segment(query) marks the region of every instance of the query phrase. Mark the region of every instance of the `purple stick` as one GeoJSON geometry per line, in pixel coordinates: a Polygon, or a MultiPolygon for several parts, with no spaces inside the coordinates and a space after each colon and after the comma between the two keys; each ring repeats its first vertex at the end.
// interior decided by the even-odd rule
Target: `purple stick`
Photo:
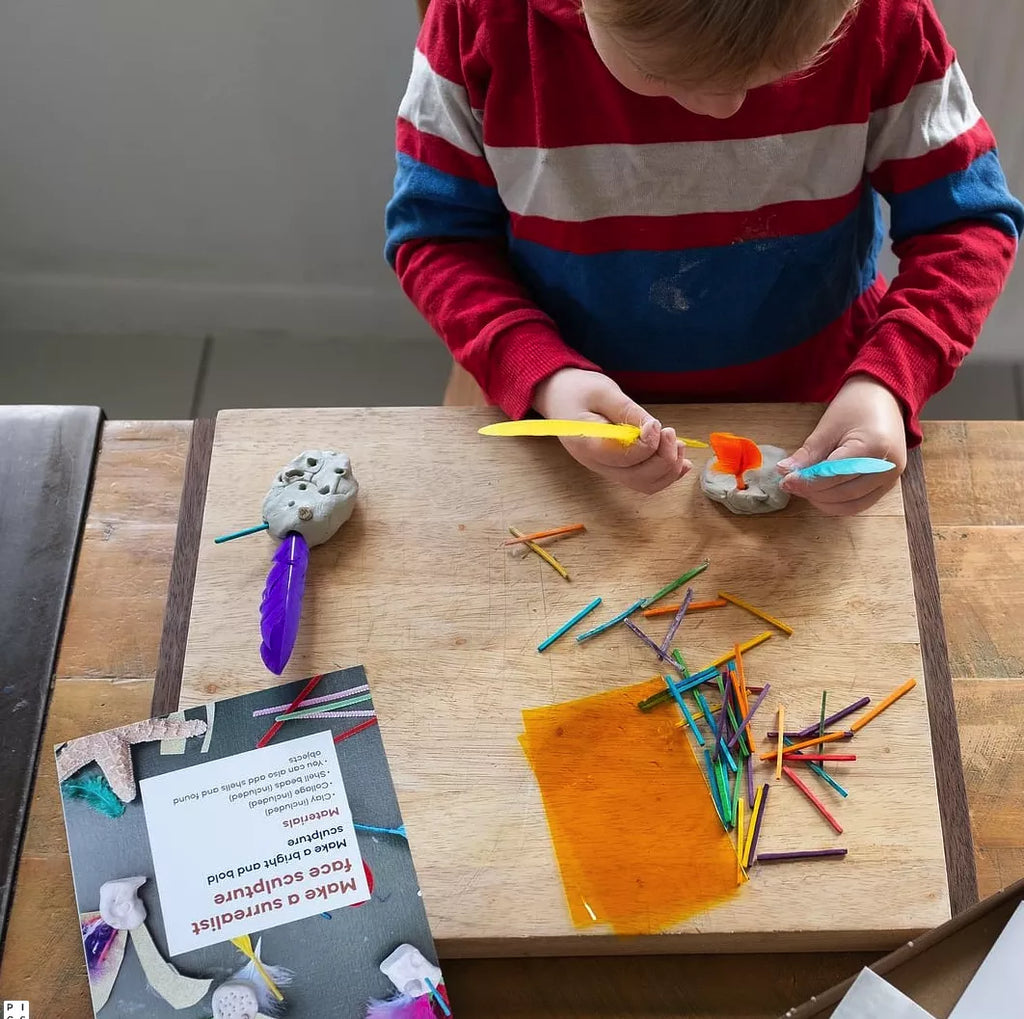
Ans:
{"type": "Polygon", "coordinates": [[[731,739],[728,744],[731,749],[739,739],[739,735],[744,731],[752,719],[755,713],[763,702],[770,689],[770,684],[766,684],[750,708],[745,718],[743,718],[738,727],[739,730],[731,739]]]}
{"type": "Polygon", "coordinates": [[[669,654],[665,652],[639,627],[631,620],[627,618],[624,621],[625,625],[630,629],[648,645],[661,660],[670,665],[679,675],[684,680],[688,678],[684,670],[669,654]]]}
{"type": "Polygon", "coordinates": [[[682,622],[688,608],[693,597],[693,588],[689,587],[685,596],[661,645],[660,649],[662,653],[667,653],[670,646],[682,622]]]}
{"type": "Polygon", "coordinates": [[[747,759],[746,776],[748,806],[752,811],[755,801],[755,793],[753,775],[753,754],[747,759]]]}
{"type": "MultiPolygon", "coordinates": [[[[826,729],[838,721],[859,710],[870,703],[870,697],[864,697],[847,707],[826,718],[823,725],[826,729]]],[[[818,734],[820,722],[815,722],[793,734],[787,733],[785,734],[797,740],[809,738],[818,734]]]]}
{"type": "Polygon", "coordinates": [[[764,853],[757,856],[757,863],[782,862],[786,861],[818,858],[839,857],[846,857],[848,850],[844,848],[834,848],[832,849],[810,850],[786,852],[764,853]]]}
{"type": "MultiPolygon", "coordinates": [[[[732,675],[729,671],[726,676],[721,709],[716,730],[719,735],[714,748],[713,760],[717,759],[722,744],[728,735],[729,729],[728,709],[732,687],[732,675]]],[[[733,741],[729,740],[730,747],[733,741]]]]}
{"type": "Polygon", "coordinates": [[[763,786],[762,800],[760,810],[757,817],[751,843],[748,859],[752,861],[756,858],[755,853],[759,837],[766,808],[767,799],[770,791],[770,787],[766,782],[763,786]]]}
{"type": "MultiPolygon", "coordinates": [[[[801,738],[803,739],[810,739],[818,736],[817,724],[812,731],[801,738]]],[[[767,739],[772,740],[777,740],[778,736],[778,731],[770,731],[765,734],[767,739]]],[[[797,733],[786,731],[783,736],[797,742],[797,733]]],[[[856,734],[851,730],[845,730],[843,733],[843,739],[850,739],[856,734]]],[[[833,730],[823,733],[824,736],[833,736],[841,730],[833,730]]]]}

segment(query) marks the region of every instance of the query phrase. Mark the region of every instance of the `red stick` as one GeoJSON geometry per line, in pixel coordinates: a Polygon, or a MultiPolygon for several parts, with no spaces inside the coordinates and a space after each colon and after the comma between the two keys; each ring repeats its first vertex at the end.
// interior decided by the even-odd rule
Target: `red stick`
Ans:
{"type": "Polygon", "coordinates": [[[377,723],[377,718],[373,717],[362,722],[356,725],[334,737],[333,742],[336,744],[377,723]]]}
{"type": "MultiPolygon", "coordinates": [[[[299,695],[294,700],[286,713],[288,713],[298,710],[299,706],[312,692],[323,677],[319,674],[310,679],[299,695]]],[[[256,744],[257,749],[265,747],[274,737],[280,730],[285,722],[277,721],[271,727],[256,744]]]]}
{"type": "Polygon", "coordinates": [[[858,760],[856,755],[807,754],[798,752],[793,754],[783,753],[783,760],[790,763],[809,762],[850,762],[858,760]]]}
{"type": "Polygon", "coordinates": [[[843,828],[839,823],[800,778],[795,773],[792,769],[783,764],[782,771],[810,801],[834,829],[838,833],[843,833],[843,828]]]}

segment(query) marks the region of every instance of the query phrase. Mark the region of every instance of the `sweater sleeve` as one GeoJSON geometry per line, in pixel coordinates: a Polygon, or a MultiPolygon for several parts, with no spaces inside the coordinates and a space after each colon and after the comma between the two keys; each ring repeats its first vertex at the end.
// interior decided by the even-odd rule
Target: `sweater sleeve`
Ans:
{"type": "Polygon", "coordinates": [[[397,166],[393,195],[386,209],[386,255],[407,295],[448,346],[457,362],[471,373],[488,398],[513,419],[528,413],[537,384],[563,367],[596,368],[562,341],[552,320],[534,302],[509,263],[506,241],[508,218],[485,154],[482,125],[488,74],[486,25],[477,24],[465,0],[432,0],[417,42],[410,80],[397,117],[397,166]]]}
{"type": "Polygon", "coordinates": [[[861,373],[872,375],[891,389],[903,405],[911,440],[920,441],[918,416],[927,399],[948,384],[977,337],[1010,272],[1024,221],[1024,209],[1008,190],[991,131],[981,115],[930,0],[889,4],[893,14],[877,43],[884,56],[869,125],[867,169],[871,183],[890,205],[893,248],[900,268],[878,309],[878,317],[846,376],[861,373]]]}

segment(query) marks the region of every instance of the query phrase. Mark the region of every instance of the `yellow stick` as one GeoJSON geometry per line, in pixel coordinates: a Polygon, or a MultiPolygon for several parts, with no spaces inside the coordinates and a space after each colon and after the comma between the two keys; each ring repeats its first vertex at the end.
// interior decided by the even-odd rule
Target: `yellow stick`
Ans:
{"type": "MultiPolygon", "coordinates": [[[[562,564],[545,549],[534,542],[528,540],[523,543],[553,567],[566,581],[570,580],[569,574],[562,564]]],[[[524,534],[514,527],[509,527],[509,531],[514,537],[522,539],[524,534]]]]}
{"type": "Polygon", "coordinates": [[[780,704],[778,710],[778,738],[776,768],[776,776],[777,780],[781,779],[782,773],[784,745],[785,711],[784,706],[780,704]]]}
{"type": "Polygon", "coordinates": [[[737,884],[741,884],[743,873],[743,865],[745,838],[744,833],[744,801],[742,795],[736,800],[737,826],[737,884]]]}
{"type": "MultiPolygon", "coordinates": [[[[746,652],[770,639],[772,635],[771,631],[766,631],[738,646],[742,654],[746,652]]],[[[735,648],[728,651],[713,661],[704,666],[700,671],[705,671],[712,668],[717,668],[733,658],[735,653],[735,648]]]]}
{"type": "Polygon", "coordinates": [[[752,848],[753,835],[756,827],[756,823],[761,809],[764,790],[764,785],[758,787],[755,797],[754,805],[749,820],[747,827],[747,835],[743,855],[743,864],[745,868],[749,868],[750,864],[750,856],[752,848]]]}
{"type": "MultiPolygon", "coordinates": [[[[737,689],[741,702],[744,718],[749,712],[749,705],[742,654],[741,645],[736,645],[734,651],[737,670],[738,685],[737,689]]],[[[751,755],[757,752],[751,729],[749,721],[744,730],[751,755]]]]}
{"type": "Polygon", "coordinates": [[[908,692],[916,686],[916,680],[911,678],[888,696],[881,702],[851,724],[850,731],[857,732],[908,692]]]}
{"type": "Polygon", "coordinates": [[[792,635],[794,631],[789,625],[759,609],[743,600],[720,590],[717,597],[724,599],[756,616],[774,626],[788,636],[792,635]]]}

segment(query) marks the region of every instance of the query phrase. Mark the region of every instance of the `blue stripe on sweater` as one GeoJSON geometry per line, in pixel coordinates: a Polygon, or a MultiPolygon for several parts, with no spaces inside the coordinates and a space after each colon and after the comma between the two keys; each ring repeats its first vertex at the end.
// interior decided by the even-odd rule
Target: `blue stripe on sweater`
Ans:
{"type": "Polygon", "coordinates": [[[510,238],[512,261],[540,306],[555,320],[568,344],[609,371],[681,372],[725,368],[758,360],[798,346],[839,318],[874,281],[882,233],[875,192],[866,187],[859,207],[833,227],[816,233],[678,251],[631,251],[581,255],[554,250],[532,242],[510,238]]]}
{"type": "Polygon", "coordinates": [[[496,189],[446,173],[402,153],[398,153],[393,197],[388,203],[385,213],[386,240],[385,257],[393,267],[398,246],[409,240],[421,238],[479,238],[505,236],[508,216],[496,189]]]}
{"type": "Polygon", "coordinates": [[[966,219],[987,221],[1010,236],[1019,239],[1024,229],[1024,207],[1010,193],[995,149],[980,156],[964,170],[944,177],[907,192],[886,196],[891,206],[891,231],[894,242],[966,219]]]}

